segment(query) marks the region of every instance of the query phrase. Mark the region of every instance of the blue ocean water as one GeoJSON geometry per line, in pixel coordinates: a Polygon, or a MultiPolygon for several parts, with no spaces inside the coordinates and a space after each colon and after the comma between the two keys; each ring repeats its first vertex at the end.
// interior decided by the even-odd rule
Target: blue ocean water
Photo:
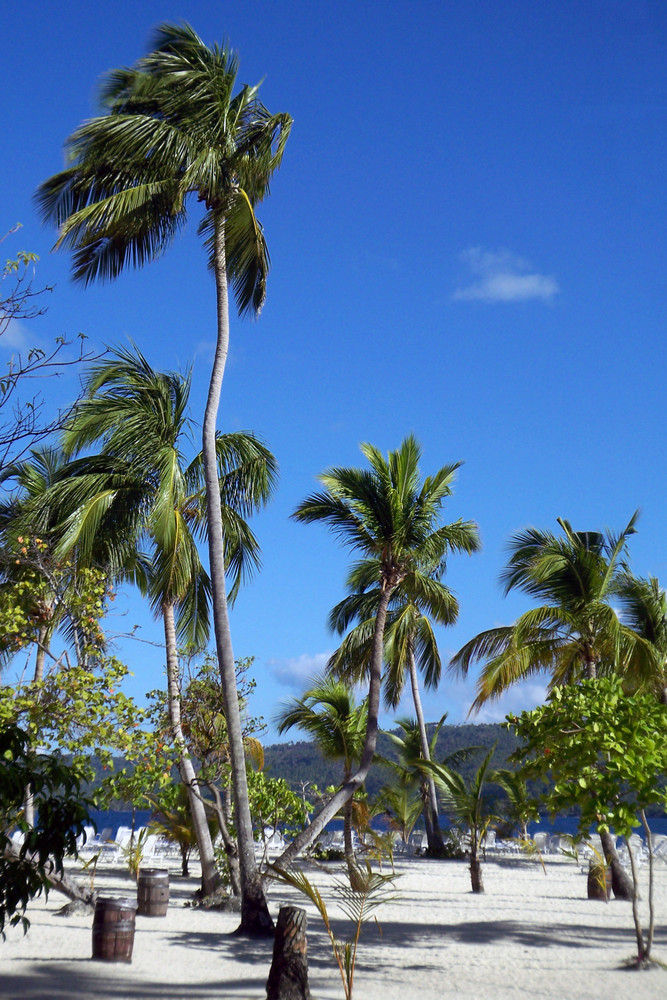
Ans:
{"type": "MultiPolygon", "coordinates": [[[[551,833],[576,834],[578,830],[578,821],[575,816],[558,817],[552,821],[547,817],[542,817],[539,822],[530,823],[528,829],[531,836],[539,830],[551,833]]],[[[132,810],[127,811],[90,811],[91,818],[95,823],[99,832],[108,827],[112,828],[112,838],[116,833],[118,826],[132,826],[132,810]]],[[[649,817],[649,825],[653,834],[667,834],[667,815],[660,817],[649,817]]],[[[151,814],[149,810],[135,810],[135,828],[147,825],[151,814]]],[[[327,828],[334,830],[343,828],[342,820],[333,820],[327,828]]],[[[440,820],[442,828],[447,829],[450,825],[450,819],[445,815],[441,815],[440,820]]],[[[643,837],[643,830],[639,827],[634,831],[643,837]]],[[[595,832],[592,828],[591,833],[595,832]]]]}

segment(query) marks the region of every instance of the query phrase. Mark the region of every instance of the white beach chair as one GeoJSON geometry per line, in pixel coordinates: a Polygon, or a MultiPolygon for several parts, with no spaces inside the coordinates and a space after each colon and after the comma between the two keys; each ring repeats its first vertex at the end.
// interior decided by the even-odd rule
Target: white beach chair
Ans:
{"type": "Polygon", "coordinates": [[[411,855],[420,855],[425,847],[424,840],[425,842],[425,834],[421,832],[411,833],[408,844],[408,850],[411,855]]]}
{"type": "Polygon", "coordinates": [[[652,852],[653,858],[663,862],[667,862],[667,835],[663,834],[652,834],[652,852]]]}
{"type": "Polygon", "coordinates": [[[549,835],[547,831],[537,831],[532,835],[532,840],[538,852],[541,854],[547,853],[549,842],[549,835]]]}

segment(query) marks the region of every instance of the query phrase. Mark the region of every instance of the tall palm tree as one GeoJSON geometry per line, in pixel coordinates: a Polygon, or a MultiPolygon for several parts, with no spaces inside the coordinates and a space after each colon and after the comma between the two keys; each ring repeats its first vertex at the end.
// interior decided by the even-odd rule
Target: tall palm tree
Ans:
{"type": "MultiPolygon", "coordinates": [[[[636,512],[618,536],[608,532],[575,532],[567,520],[559,519],[562,535],[530,528],[514,536],[510,542],[510,559],[502,577],[506,593],[515,589],[542,600],[542,605],[523,613],[513,625],[490,629],[474,637],[451,659],[450,670],[466,675],[472,663],[483,662],[477,685],[477,694],[470,711],[476,711],[489,700],[499,697],[512,684],[540,672],[549,673],[551,688],[614,670],[625,672],[634,658],[644,653],[637,634],[620,620],[612,604],[619,594],[622,579],[626,573],[627,539],[635,533],[636,512]]],[[[615,894],[628,898],[632,888],[617,858],[610,835],[600,833],[605,854],[611,862],[615,894]]]]}
{"type": "MultiPolygon", "coordinates": [[[[52,492],[51,503],[59,506],[64,524],[59,546],[62,553],[76,549],[80,558],[94,559],[103,547],[106,562],[121,569],[125,564],[127,552],[148,546],[152,555],[145,574],[134,577],[163,621],[167,666],[169,719],[179,755],[181,775],[190,795],[190,806],[198,836],[205,892],[210,893],[217,887],[218,877],[204,806],[198,793],[196,776],[182,730],[177,637],[201,643],[208,637],[210,581],[198,554],[197,539],[206,537],[207,523],[201,453],[186,464],[183,448],[191,426],[188,416],[189,376],[154,371],[139,350],[119,348],[108,359],[90,369],[84,383],[84,393],[64,434],[65,455],[72,456],[95,444],[102,444],[99,454],[72,460],[52,492]]],[[[249,434],[219,435],[216,442],[221,517],[225,524],[225,559],[232,573],[230,593],[233,599],[243,576],[258,564],[258,543],[243,517],[267,501],[275,481],[275,459],[257,439],[249,434]]]]}
{"type": "MultiPolygon", "coordinates": [[[[418,671],[422,672],[426,688],[437,688],[441,674],[441,661],[432,623],[445,626],[453,624],[458,616],[458,603],[454,595],[441,581],[444,565],[442,560],[432,567],[415,567],[394,591],[388,608],[384,655],[387,666],[384,679],[384,700],[387,708],[397,708],[408,675],[410,682],[421,746],[421,757],[430,761],[430,748],[420,695],[418,671]]],[[[328,667],[339,675],[358,680],[368,669],[374,618],[381,594],[377,584],[379,567],[376,560],[367,560],[354,566],[348,578],[348,585],[353,592],[332,610],[329,620],[331,629],[343,634],[353,620],[360,623],[350,631],[329,661],[328,667]]],[[[425,808],[425,820],[429,850],[435,854],[445,850],[439,824],[437,795],[433,778],[429,774],[426,779],[429,791],[430,807],[425,808]]],[[[480,545],[476,526],[470,522],[460,523],[449,539],[450,551],[475,552],[480,545]]]]}
{"type": "MultiPolygon", "coordinates": [[[[341,760],[343,766],[343,783],[349,780],[362,753],[367,721],[367,711],[366,702],[356,705],[353,692],[344,682],[329,677],[317,678],[300,699],[295,699],[284,707],[275,718],[281,735],[295,726],[314,738],[325,759],[341,760]]],[[[352,836],[353,801],[350,797],[343,806],[345,856],[351,872],[355,864],[352,836]]]]}
{"type": "Polygon", "coordinates": [[[215,634],[229,731],[243,896],[241,930],[251,933],[271,933],[272,927],[255,860],[233,653],[226,600],[225,555],[217,471],[216,424],[229,341],[228,285],[231,280],[240,314],[258,315],[264,301],[269,260],[265,239],[253,208],[268,194],[271,176],[280,164],[292,121],[287,114],[271,115],[258,98],[258,86],[243,86],[235,93],[238,59],[232,50],[216,45],[208,48],[189,25],[163,24],[156,32],[153,49],[133,66],[110,73],[102,92],[102,115],[83,124],[66,143],[71,165],[42,184],[36,196],[44,217],[61,228],[57,245],[74,251],[74,277],[80,281],[115,278],[128,265],[141,266],[164,253],[187,218],[187,206],[193,199],[205,208],[198,230],[203,235],[216,285],[217,339],[203,426],[203,457],[207,504],[209,557],[215,634]]]}
{"type": "Polygon", "coordinates": [[[323,489],[304,500],[293,514],[294,518],[305,523],[322,522],[345,543],[357,551],[363,560],[377,559],[380,597],[374,621],[368,675],[368,717],[363,751],[357,769],[313,820],[310,827],[297,836],[279,861],[284,865],[317,837],[326,824],[363,783],[373,760],[378,730],[385,628],[390,601],[395,590],[415,568],[425,564],[435,566],[444,561],[454,538],[462,535],[462,521],[453,525],[437,526],[442,505],[451,493],[454,474],[461,463],[445,466],[422,482],[419,469],[421,448],[411,434],[385,458],[379,450],[368,443],[361,445],[361,450],[371,469],[333,467],[319,477],[323,489]]]}

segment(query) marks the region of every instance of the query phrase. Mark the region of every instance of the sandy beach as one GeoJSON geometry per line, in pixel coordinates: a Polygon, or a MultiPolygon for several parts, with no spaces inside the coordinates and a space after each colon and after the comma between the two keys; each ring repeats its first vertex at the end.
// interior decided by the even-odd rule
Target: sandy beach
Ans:
{"type": "MultiPolygon", "coordinates": [[[[563,858],[546,858],[547,875],[537,861],[517,856],[487,860],[484,866],[485,895],[472,895],[466,862],[397,859],[396,899],[378,910],[379,927],[372,920],[363,929],[355,982],[356,1000],[434,1000],[449,997],[465,1000],[529,998],[533,1000],[622,1000],[653,1000],[667,991],[667,971],[658,968],[645,972],[628,971],[621,963],[635,952],[630,902],[599,902],[586,899],[586,878],[577,865],[563,858]]],[[[130,965],[91,961],[91,915],[61,916],[56,912],[67,901],[59,894],[35,901],[28,910],[32,926],[25,938],[19,929],[9,929],[6,943],[0,943],[0,995],[7,1000],[157,1000],[263,1000],[272,951],[271,941],[249,941],[231,936],[239,921],[237,916],[185,907],[197,884],[196,878],[182,879],[172,867],[170,905],[165,918],[137,917],[133,959],[130,965]]],[[[310,987],[314,1000],[333,1000],[344,995],[321,919],[300,894],[274,883],[268,892],[272,914],[286,901],[307,908],[310,987]]],[[[667,864],[657,866],[655,957],[667,962],[667,864]]],[[[126,872],[110,868],[97,872],[96,887],[103,895],[132,895],[134,886],[126,872]]],[[[311,880],[325,891],[335,875],[309,864],[304,866],[311,880]]],[[[340,913],[335,926],[344,937],[348,923],[340,913]]],[[[646,917],[647,894],[644,888],[641,910],[646,917]]]]}

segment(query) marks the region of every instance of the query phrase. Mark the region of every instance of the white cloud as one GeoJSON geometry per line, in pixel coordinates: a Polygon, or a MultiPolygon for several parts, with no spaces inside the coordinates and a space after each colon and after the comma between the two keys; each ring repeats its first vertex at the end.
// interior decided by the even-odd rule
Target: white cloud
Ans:
{"type": "Polygon", "coordinates": [[[0,347],[15,352],[24,352],[30,348],[35,346],[35,338],[30,335],[26,327],[16,320],[10,320],[0,339],[0,347]]]}
{"type": "Polygon", "coordinates": [[[488,303],[525,301],[538,299],[546,302],[550,301],[560,290],[555,277],[536,272],[530,262],[506,250],[486,251],[479,247],[471,247],[462,253],[461,258],[468,266],[472,275],[478,279],[469,284],[456,290],[452,298],[457,301],[483,301],[488,303]]]}
{"type": "Polygon", "coordinates": [[[507,714],[518,714],[525,710],[529,710],[546,702],[547,698],[547,685],[538,683],[534,681],[524,681],[513,686],[496,701],[488,702],[470,721],[485,723],[492,723],[503,722],[507,714]]]}
{"type": "Polygon", "coordinates": [[[333,651],[314,654],[305,654],[284,660],[271,660],[267,663],[277,681],[284,686],[296,689],[300,692],[306,689],[312,679],[322,674],[333,651]]]}

